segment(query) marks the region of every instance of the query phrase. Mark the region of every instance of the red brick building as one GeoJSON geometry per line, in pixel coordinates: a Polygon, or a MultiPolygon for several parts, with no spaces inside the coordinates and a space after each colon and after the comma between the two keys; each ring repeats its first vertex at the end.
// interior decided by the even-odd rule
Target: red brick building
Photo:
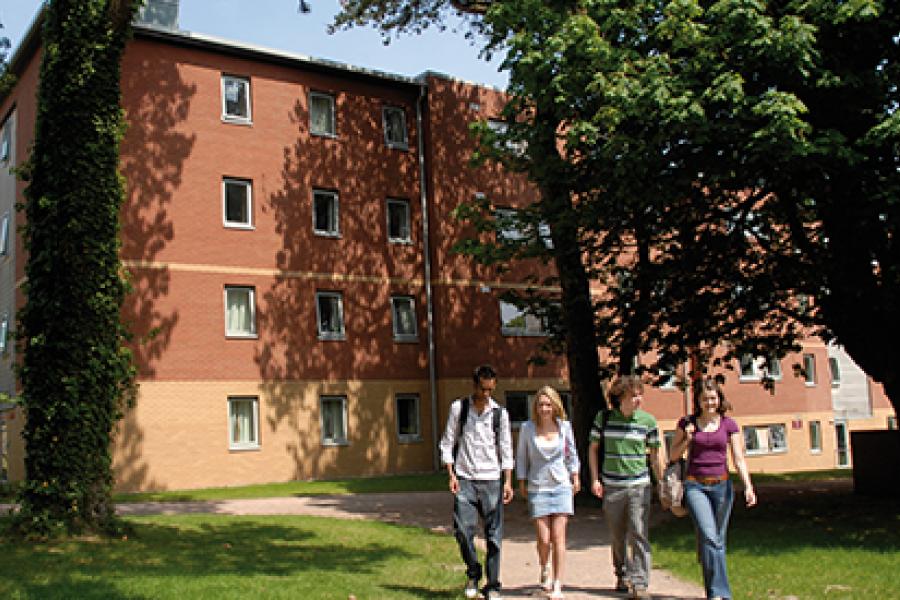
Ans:
{"type": "MultiPolygon", "coordinates": [[[[435,449],[451,399],[469,391],[472,366],[486,361],[499,366],[498,398],[517,420],[526,414],[530,395],[544,383],[568,389],[563,359],[538,367],[527,362],[541,341],[539,329],[498,298],[537,266],[521,265],[501,276],[450,251],[464,231],[450,213],[461,202],[483,193],[499,208],[516,208],[534,199],[527,182],[496,167],[470,168],[469,123],[500,115],[501,92],[432,73],[409,78],[271,51],[165,28],[140,25],[123,61],[122,100],[129,125],[120,158],[128,192],[122,215],[122,256],[135,285],[122,312],[138,338],[139,398],[116,434],[115,467],[120,490],[171,489],[305,479],[430,471],[437,465],[435,449]]],[[[879,388],[854,371],[840,351],[811,342],[801,356],[784,358],[774,395],[759,386],[759,372],[749,365],[729,379],[727,390],[747,439],[751,470],[766,471],[832,468],[843,462],[837,441],[850,428],[885,428],[892,413],[879,388]],[[846,383],[830,381],[829,356],[857,385],[836,410],[835,393],[846,383]],[[810,360],[815,372],[808,382],[793,375],[791,364],[810,360]]],[[[19,82],[0,105],[6,164],[20,164],[32,140],[40,51],[35,26],[11,60],[19,82]]],[[[0,314],[11,329],[25,271],[21,241],[13,233],[23,186],[4,167],[0,176],[0,216],[8,222],[0,259],[0,314]]],[[[663,387],[647,393],[646,406],[669,431],[689,401],[680,389],[663,387]]],[[[21,413],[6,405],[3,438],[9,479],[22,478],[21,413]]],[[[3,347],[0,390],[15,395],[12,344],[3,347]]]]}

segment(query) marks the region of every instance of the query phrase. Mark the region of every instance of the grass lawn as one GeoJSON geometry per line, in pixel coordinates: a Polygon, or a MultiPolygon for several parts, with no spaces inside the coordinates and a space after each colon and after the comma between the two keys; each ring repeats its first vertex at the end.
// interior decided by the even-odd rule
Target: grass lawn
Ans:
{"type": "Polygon", "coordinates": [[[133,532],[125,539],[106,540],[88,539],[35,544],[0,540],[0,599],[100,598],[105,599],[183,599],[310,598],[346,599],[351,593],[358,598],[457,598],[464,575],[453,538],[419,529],[375,522],[292,516],[243,517],[203,515],[128,517],[133,532]]]}
{"type": "MultiPolygon", "coordinates": [[[[736,501],[728,537],[729,576],[735,599],[815,599],[900,598],[900,500],[869,498],[855,495],[844,487],[839,489],[818,488],[814,485],[767,487],[763,481],[756,480],[760,504],[751,510],[744,509],[741,494],[736,501]]],[[[654,565],[672,571],[682,578],[702,583],[701,567],[696,560],[694,533],[690,517],[679,519],[672,518],[653,528],[652,535],[654,565]]]]}

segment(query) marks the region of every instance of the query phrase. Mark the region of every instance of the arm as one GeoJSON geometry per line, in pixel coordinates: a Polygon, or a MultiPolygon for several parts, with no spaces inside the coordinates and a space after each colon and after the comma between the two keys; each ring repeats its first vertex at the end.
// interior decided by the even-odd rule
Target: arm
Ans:
{"type": "Polygon", "coordinates": [[[500,426],[500,467],[504,474],[503,501],[506,505],[512,500],[514,493],[512,486],[512,470],[514,466],[512,444],[511,428],[507,410],[502,410],[500,426]]]}
{"type": "Polygon", "coordinates": [[[567,469],[571,476],[571,481],[574,494],[580,492],[580,462],[578,457],[573,428],[570,422],[565,421],[565,459],[567,469]]]}
{"type": "Polygon", "coordinates": [[[680,427],[676,428],[676,435],[669,452],[668,461],[673,462],[677,461],[684,456],[692,440],[695,428],[693,423],[688,422],[683,429],[680,427]]]}
{"type": "Polygon", "coordinates": [[[440,442],[441,459],[448,473],[449,489],[454,495],[459,491],[459,484],[454,469],[454,465],[453,448],[456,442],[460,407],[459,401],[451,404],[445,429],[440,442]]]}
{"type": "Polygon", "coordinates": [[[516,476],[518,480],[519,492],[523,497],[527,497],[528,456],[528,439],[531,435],[532,430],[527,421],[520,429],[515,460],[516,468],[516,476]]]}
{"type": "Polygon", "coordinates": [[[588,454],[589,462],[589,467],[591,475],[591,490],[593,494],[599,498],[603,498],[603,488],[599,473],[599,441],[591,441],[588,454]]]}
{"type": "Polygon", "coordinates": [[[650,456],[650,462],[655,474],[656,480],[658,482],[662,480],[665,466],[664,454],[659,446],[649,448],[650,456]]]}
{"type": "Polygon", "coordinates": [[[757,504],[756,494],[751,481],[750,475],[745,462],[743,450],[743,438],[740,431],[730,434],[729,442],[732,458],[734,464],[744,485],[744,495],[746,504],[749,508],[757,504]]]}

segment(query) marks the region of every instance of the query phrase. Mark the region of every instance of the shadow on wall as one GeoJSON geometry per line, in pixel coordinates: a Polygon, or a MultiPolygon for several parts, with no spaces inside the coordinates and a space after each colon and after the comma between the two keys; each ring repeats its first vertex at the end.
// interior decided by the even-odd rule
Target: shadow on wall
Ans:
{"type": "Polygon", "coordinates": [[[282,242],[274,262],[283,275],[268,290],[262,290],[258,319],[260,336],[255,358],[271,402],[267,421],[272,430],[286,428],[296,438],[287,448],[295,463],[295,479],[314,478],[336,473],[335,468],[376,473],[396,465],[398,448],[387,437],[395,433],[393,397],[372,397],[376,392],[355,384],[345,387],[346,380],[381,379],[422,381],[427,378],[427,369],[421,232],[414,113],[407,112],[410,136],[409,151],[388,148],[383,141],[380,102],[356,90],[336,95],[338,137],[330,138],[309,135],[306,97],[296,102],[289,116],[298,133],[297,142],[283,150],[282,189],[269,196],[266,204],[282,242]],[[351,452],[322,446],[320,438],[318,394],[331,391],[348,394],[351,452]],[[336,292],[342,295],[345,334],[342,339],[320,340],[317,327],[316,292],[336,292]],[[418,342],[394,343],[390,295],[413,296],[416,305],[418,342]],[[312,189],[338,193],[339,234],[331,237],[313,233],[312,189]],[[411,219],[411,243],[390,243],[387,237],[386,198],[409,200],[411,219]],[[314,390],[295,382],[312,380],[324,382],[314,390]],[[313,274],[337,273],[336,277],[309,276],[313,274]],[[340,391],[327,382],[339,382],[340,391]]]}
{"type": "MultiPolygon", "coordinates": [[[[125,300],[122,312],[124,321],[134,336],[131,346],[139,379],[154,377],[154,365],[169,345],[173,331],[178,322],[178,312],[161,309],[159,305],[169,292],[170,276],[168,269],[150,265],[174,235],[173,225],[166,211],[174,192],[180,186],[184,163],[192,151],[196,136],[178,132],[176,126],[187,118],[192,98],[197,86],[183,82],[176,63],[157,57],[143,57],[138,61],[123,67],[122,96],[128,126],[121,148],[121,169],[127,183],[127,193],[121,216],[122,230],[122,255],[129,272],[132,289],[125,300]]],[[[118,487],[122,489],[160,488],[148,479],[147,465],[142,458],[144,435],[131,408],[115,432],[118,451],[115,468],[118,487]]]]}

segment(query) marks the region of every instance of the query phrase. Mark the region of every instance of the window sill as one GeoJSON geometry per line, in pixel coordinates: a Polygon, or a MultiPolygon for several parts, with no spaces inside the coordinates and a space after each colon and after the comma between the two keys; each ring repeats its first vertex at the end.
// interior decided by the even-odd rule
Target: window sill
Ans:
{"type": "Polygon", "coordinates": [[[399,238],[388,238],[389,243],[401,245],[412,245],[413,243],[411,239],[399,238]]]}
{"type": "Polygon", "coordinates": [[[242,340],[254,340],[258,339],[258,334],[254,333],[247,334],[239,333],[226,333],[226,339],[242,340]]]}
{"type": "Polygon", "coordinates": [[[320,332],[318,336],[318,341],[345,341],[347,337],[343,334],[324,334],[320,332]]]}
{"type": "Polygon", "coordinates": [[[817,449],[813,449],[809,452],[813,455],[820,455],[822,454],[822,450],[821,449],[815,450],[817,449]]]}
{"type": "Polygon", "coordinates": [[[320,132],[310,130],[310,135],[317,137],[328,139],[332,139],[336,140],[340,138],[336,133],[320,132]]]}
{"type": "Polygon", "coordinates": [[[402,151],[409,151],[409,147],[408,143],[386,142],[386,147],[390,149],[402,151]]]}
{"type": "Polygon", "coordinates": [[[318,237],[328,238],[333,239],[337,239],[341,238],[340,232],[331,232],[319,230],[314,230],[314,234],[318,237]]]}
{"type": "Polygon", "coordinates": [[[804,385],[809,388],[817,387],[817,384],[814,382],[805,382],[804,385]]]}
{"type": "Polygon", "coordinates": [[[322,446],[329,447],[338,447],[349,446],[349,442],[346,440],[322,440],[322,446]]]}
{"type": "Polygon", "coordinates": [[[400,435],[399,438],[399,443],[404,444],[422,443],[423,439],[420,435],[411,436],[413,435],[404,436],[400,435]]]}
{"type": "Polygon", "coordinates": [[[235,117],[231,117],[224,115],[221,118],[222,123],[247,126],[252,126],[253,124],[252,120],[248,118],[235,117]]]}
{"type": "Polygon", "coordinates": [[[539,332],[536,333],[532,332],[527,332],[515,330],[505,330],[501,329],[501,334],[506,337],[532,337],[536,338],[541,337],[546,337],[549,335],[547,333],[539,332]]]}
{"type": "Polygon", "coordinates": [[[757,375],[753,375],[749,376],[745,375],[741,375],[739,378],[739,383],[757,383],[761,381],[761,377],[757,375]]]}
{"type": "Polygon", "coordinates": [[[224,227],[228,229],[241,230],[255,230],[255,226],[251,224],[237,223],[233,223],[225,222],[224,227]]]}
{"type": "Polygon", "coordinates": [[[395,343],[418,343],[419,339],[417,335],[395,335],[393,339],[395,343]]]}
{"type": "Polygon", "coordinates": [[[229,451],[235,452],[258,451],[262,448],[260,444],[246,444],[244,445],[229,445],[229,451]]]}

